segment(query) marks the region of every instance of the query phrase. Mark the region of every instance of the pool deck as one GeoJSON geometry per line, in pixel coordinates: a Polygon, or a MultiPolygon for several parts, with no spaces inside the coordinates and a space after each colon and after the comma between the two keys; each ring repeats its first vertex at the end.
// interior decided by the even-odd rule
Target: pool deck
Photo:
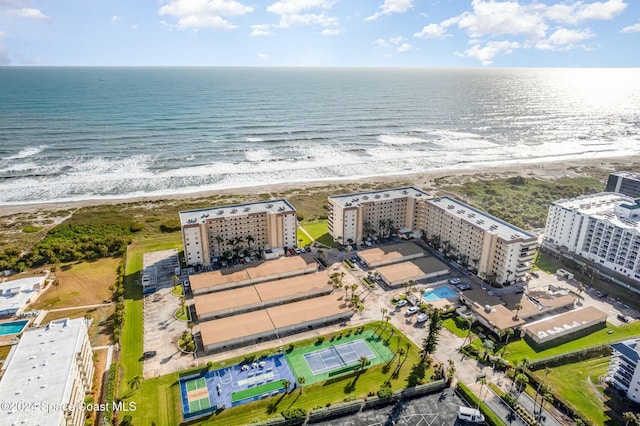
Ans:
{"type": "Polygon", "coordinates": [[[28,328],[32,320],[32,319],[17,318],[13,317],[5,321],[0,322],[0,326],[2,324],[13,323],[21,321],[26,321],[24,327],[17,333],[6,334],[0,335],[0,346],[12,345],[17,343],[18,339],[16,335],[28,328]]]}

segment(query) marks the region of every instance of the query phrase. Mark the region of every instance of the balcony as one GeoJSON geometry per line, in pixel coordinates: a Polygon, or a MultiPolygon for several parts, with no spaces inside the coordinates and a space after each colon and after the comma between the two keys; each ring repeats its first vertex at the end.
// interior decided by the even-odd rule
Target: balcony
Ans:
{"type": "Polygon", "coordinates": [[[516,267],[516,272],[520,272],[529,270],[530,268],[531,270],[531,264],[527,262],[523,262],[525,263],[519,263],[516,267]]]}

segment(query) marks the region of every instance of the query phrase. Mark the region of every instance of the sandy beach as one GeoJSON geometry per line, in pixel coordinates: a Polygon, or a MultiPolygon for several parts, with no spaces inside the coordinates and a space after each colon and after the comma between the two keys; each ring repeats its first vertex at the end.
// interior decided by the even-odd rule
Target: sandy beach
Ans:
{"type": "Polygon", "coordinates": [[[302,189],[335,184],[360,184],[370,182],[404,182],[422,189],[435,192],[438,188],[436,183],[438,179],[446,178],[449,185],[469,179],[493,179],[502,177],[519,175],[547,179],[566,177],[591,176],[600,178],[605,183],[607,172],[625,170],[633,166],[640,166],[640,156],[633,155],[621,157],[582,159],[572,159],[568,161],[551,161],[534,164],[517,162],[498,166],[429,170],[419,173],[367,177],[360,179],[344,179],[309,181],[302,183],[283,183],[208,191],[175,194],[159,196],[140,196],[128,198],[94,199],[55,203],[37,203],[17,205],[0,206],[0,216],[9,216],[20,213],[34,213],[45,211],[65,210],[97,205],[130,203],[144,201],[192,199],[216,195],[245,195],[269,193],[275,194],[294,189],[302,189]]]}

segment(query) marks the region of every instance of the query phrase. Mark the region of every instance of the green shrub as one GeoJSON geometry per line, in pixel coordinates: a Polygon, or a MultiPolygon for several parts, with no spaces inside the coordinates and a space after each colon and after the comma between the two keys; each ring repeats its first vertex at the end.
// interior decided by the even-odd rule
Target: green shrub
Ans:
{"type": "Polygon", "coordinates": [[[139,222],[135,222],[130,225],[130,231],[133,233],[139,232],[143,230],[145,225],[139,222]]]}
{"type": "Polygon", "coordinates": [[[304,409],[298,407],[294,407],[289,409],[282,412],[281,413],[282,416],[287,420],[301,419],[306,417],[307,413],[304,409]]]}
{"type": "Polygon", "coordinates": [[[181,225],[179,220],[175,219],[171,219],[166,221],[160,225],[160,230],[164,233],[170,233],[177,232],[181,230],[181,225]]]}
{"type": "Polygon", "coordinates": [[[377,396],[382,399],[383,398],[387,398],[392,396],[393,395],[393,391],[390,384],[385,382],[377,392],[377,396]]]}
{"type": "Polygon", "coordinates": [[[35,233],[40,231],[44,229],[43,227],[39,226],[29,225],[27,225],[23,227],[22,232],[25,233],[35,233]]]}

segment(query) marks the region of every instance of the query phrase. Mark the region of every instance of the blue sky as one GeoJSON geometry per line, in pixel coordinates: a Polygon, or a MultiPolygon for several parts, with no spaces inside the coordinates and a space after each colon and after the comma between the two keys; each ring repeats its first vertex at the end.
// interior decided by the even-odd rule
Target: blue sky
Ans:
{"type": "Polygon", "coordinates": [[[276,0],[0,0],[0,65],[175,66],[400,66],[423,67],[638,67],[640,62],[640,0],[538,0],[276,0]]]}

